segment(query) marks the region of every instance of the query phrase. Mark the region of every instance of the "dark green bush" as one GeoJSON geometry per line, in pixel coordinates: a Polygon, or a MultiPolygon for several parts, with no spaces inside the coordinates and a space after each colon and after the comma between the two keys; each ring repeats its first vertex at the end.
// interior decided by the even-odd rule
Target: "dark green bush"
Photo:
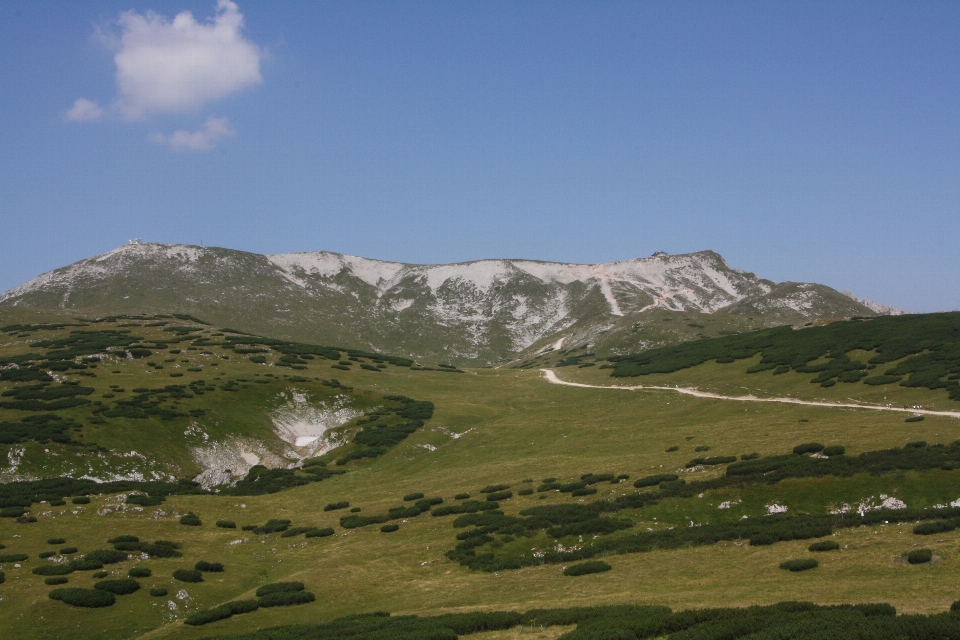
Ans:
{"type": "Polygon", "coordinates": [[[302,582],[294,581],[289,582],[282,582],[272,583],[259,587],[256,592],[256,596],[259,598],[273,593],[284,592],[294,592],[303,591],[305,587],[302,582]]]}
{"type": "Polygon", "coordinates": [[[101,579],[106,578],[109,574],[109,572],[101,570],[102,571],[97,571],[92,574],[92,578],[97,579],[101,579]]]}
{"type": "Polygon", "coordinates": [[[415,493],[410,493],[403,496],[403,501],[413,501],[424,498],[425,493],[419,492],[413,492],[415,493]]]}
{"type": "Polygon", "coordinates": [[[924,415],[915,415],[905,419],[905,422],[910,423],[919,422],[924,420],[924,415]]]}
{"type": "Polygon", "coordinates": [[[133,593],[139,590],[141,586],[139,582],[133,579],[117,579],[105,580],[95,583],[94,588],[98,590],[109,592],[116,595],[125,595],[133,593]]]}
{"type": "Polygon", "coordinates": [[[455,495],[454,499],[457,500],[465,500],[470,498],[470,494],[468,493],[459,493],[455,495]]]}
{"type": "Polygon", "coordinates": [[[380,530],[385,533],[394,532],[399,529],[399,525],[395,524],[386,524],[381,527],[380,530]]]}
{"type": "Polygon", "coordinates": [[[67,564],[47,564],[36,567],[32,569],[32,573],[36,575],[49,576],[66,575],[72,573],[76,570],[72,562],[67,564]]]}
{"type": "Polygon", "coordinates": [[[793,449],[793,453],[796,455],[802,455],[806,453],[816,453],[824,450],[824,445],[814,442],[797,445],[793,449]]]}
{"type": "Polygon", "coordinates": [[[205,572],[213,572],[218,573],[224,571],[224,564],[217,562],[213,563],[202,560],[196,563],[194,568],[198,571],[205,572]]]}
{"type": "Polygon", "coordinates": [[[953,531],[957,528],[957,523],[953,520],[941,520],[937,521],[926,522],[916,525],[913,529],[913,533],[920,535],[928,535],[953,531]]]}
{"type": "Polygon", "coordinates": [[[120,535],[112,538],[108,539],[108,543],[113,544],[131,542],[139,542],[139,538],[137,536],[129,535],[120,535]]]}
{"type": "Polygon", "coordinates": [[[26,554],[4,554],[0,556],[0,563],[21,562],[27,560],[29,556],[26,554]]]}
{"type": "Polygon", "coordinates": [[[656,486],[667,481],[674,481],[678,480],[678,476],[675,474],[658,474],[637,479],[634,483],[634,487],[639,488],[651,486],[656,486]]]}
{"type": "Polygon", "coordinates": [[[51,591],[48,596],[50,599],[59,600],[67,604],[74,606],[90,608],[97,608],[111,606],[116,603],[115,594],[106,591],[94,589],[72,588],[62,588],[51,591]]]}
{"type": "Polygon", "coordinates": [[[305,536],[306,538],[321,537],[326,537],[334,535],[335,532],[333,528],[329,527],[325,528],[314,528],[306,532],[305,536]]]}
{"type": "Polygon", "coordinates": [[[199,570],[179,569],[173,572],[174,579],[184,582],[194,583],[198,583],[203,581],[202,573],[199,570]]]}
{"type": "Polygon", "coordinates": [[[510,491],[498,491],[496,492],[488,493],[486,500],[490,502],[505,500],[511,498],[514,494],[510,491]]]}
{"type": "Polygon", "coordinates": [[[361,509],[360,507],[354,507],[350,509],[351,514],[352,513],[358,513],[362,510],[361,509]]]}
{"type": "Polygon", "coordinates": [[[128,576],[132,578],[143,578],[150,577],[152,573],[151,569],[146,567],[132,567],[128,572],[128,576]]]}
{"type": "Polygon", "coordinates": [[[315,529],[314,527],[293,527],[281,533],[281,538],[285,538],[294,537],[299,535],[304,534],[315,529]]]}
{"type": "Polygon", "coordinates": [[[0,571],[0,584],[4,583],[5,581],[5,573],[2,571],[0,571]]]}
{"type": "Polygon", "coordinates": [[[486,486],[479,491],[482,493],[493,493],[503,491],[510,488],[510,485],[502,484],[496,485],[490,485],[486,486]]]}
{"type": "Polygon", "coordinates": [[[288,529],[292,521],[288,519],[270,519],[265,524],[254,529],[254,533],[262,535],[282,532],[288,529]]]}
{"type": "Polygon", "coordinates": [[[348,501],[339,501],[341,502],[331,503],[327,504],[323,509],[325,511],[329,511],[347,508],[351,505],[348,501]]]}
{"type": "Polygon", "coordinates": [[[740,459],[745,461],[748,460],[754,460],[760,458],[760,454],[756,452],[752,452],[754,453],[744,454],[740,456],[740,459]]]}
{"type": "Polygon", "coordinates": [[[84,560],[98,562],[105,564],[114,564],[123,561],[127,559],[127,554],[116,550],[107,550],[102,549],[98,550],[94,550],[84,555],[84,560]]]}
{"type": "Polygon", "coordinates": [[[167,595],[169,591],[165,588],[159,587],[155,587],[150,589],[149,594],[154,597],[163,597],[167,595]]]}
{"type": "Polygon", "coordinates": [[[230,529],[236,529],[236,524],[234,521],[226,520],[217,520],[215,524],[216,527],[230,529]]]}
{"type": "Polygon", "coordinates": [[[808,549],[812,552],[823,552],[835,550],[839,549],[840,547],[838,543],[834,541],[830,540],[826,540],[817,542],[810,545],[808,549]]]}
{"type": "Polygon", "coordinates": [[[531,495],[535,492],[533,488],[525,488],[518,491],[518,495],[531,495]]]}
{"type": "Polygon", "coordinates": [[[225,619],[230,618],[233,614],[229,606],[224,605],[211,609],[197,612],[184,619],[185,624],[193,626],[199,626],[225,619]]]}
{"type": "Polygon", "coordinates": [[[54,576],[45,578],[44,583],[47,585],[57,585],[64,584],[68,582],[68,578],[64,576],[54,576]]]}
{"type": "Polygon", "coordinates": [[[608,571],[612,568],[610,565],[602,561],[588,561],[566,567],[562,573],[566,576],[577,576],[608,571]]]}
{"type": "Polygon", "coordinates": [[[296,592],[278,592],[269,594],[260,598],[259,603],[259,607],[291,606],[309,603],[315,601],[315,597],[313,593],[304,591],[296,592]]]}
{"type": "Polygon", "coordinates": [[[66,566],[70,567],[72,570],[81,571],[92,571],[102,569],[105,564],[97,560],[84,557],[79,559],[73,560],[66,566]]]}
{"type": "Polygon", "coordinates": [[[678,451],[680,447],[678,445],[674,445],[669,447],[664,451],[669,452],[673,452],[678,451]]]}
{"type": "Polygon", "coordinates": [[[583,487],[574,490],[570,493],[573,497],[577,497],[596,494],[599,491],[594,487],[583,487]]]}
{"type": "Polygon", "coordinates": [[[828,446],[823,449],[822,454],[830,457],[844,455],[845,453],[845,447],[840,445],[834,445],[832,446],[828,446]]]}
{"type": "Polygon", "coordinates": [[[809,570],[817,567],[819,564],[817,560],[810,558],[806,558],[802,559],[796,559],[785,561],[779,565],[781,569],[793,572],[799,572],[809,570]]]}
{"type": "Polygon", "coordinates": [[[85,496],[77,496],[71,499],[71,501],[74,504],[80,505],[83,504],[90,504],[91,501],[89,497],[85,496]]]}
{"type": "Polygon", "coordinates": [[[695,452],[702,452],[709,451],[711,447],[707,445],[700,445],[695,447],[695,452]]]}
{"type": "Polygon", "coordinates": [[[46,540],[47,544],[55,545],[58,545],[66,543],[66,539],[64,538],[50,538],[46,540]]]}
{"type": "Polygon", "coordinates": [[[57,555],[55,551],[46,551],[38,553],[38,557],[41,559],[44,559],[57,555]]]}
{"type": "Polygon", "coordinates": [[[11,506],[0,509],[0,517],[5,518],[17,518],[22,516],[28,511],[22,507],[18,506],[11,506]]]}
{"type": "Polygon", "coordinates": [[[259,602],[256,600],[244,600],[240,601],[232,601],[223,606],[229,607],[233,614],[236,615],[247,613],[257,610],[259,607],[259,602]]]}
{"type": "Polygon", "coordinates": [[[932,560],[933,554],[932,550],[928,549],[919,549],[911,551],[906,555],[909,564],[921,564],[930,562],[932,560]]]}
{"type": "Polygon", "coordinates": [[[69,555],[74,554],[78,552],[78,547],[63,547],[58,550],[61,555],[69,555]]]}
{"type": "Polygon", "coordinates": [[[201,526],[202,522],[198,516],[192,513],[188,513],[179,519],[180,524],[188,526],[201,526]]]}

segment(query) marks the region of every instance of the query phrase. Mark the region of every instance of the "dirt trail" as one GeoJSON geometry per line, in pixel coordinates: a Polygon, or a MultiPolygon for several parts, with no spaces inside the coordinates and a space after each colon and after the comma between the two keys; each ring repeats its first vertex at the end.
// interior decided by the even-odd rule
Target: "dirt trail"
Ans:
{"type": "Polygon", "coordinates": [[[561,385],[586,388],[635,391],[644,390],[669,391],[701,398],[748,402],[774,403],[839,408],[850,408],[941,416],[960,418],[960,412],[941,411],[892,407],[876,405],[849,403],[808,401],[784,397],[777,397],[763,398],[751,395],[739,396],[727,396],[710,392],[706,392],[693,388],[643,385],[629,386],[614,385],[606,386],[571,382],[560,380],[552,369],[541,369],[548,382],[561,385]]]}

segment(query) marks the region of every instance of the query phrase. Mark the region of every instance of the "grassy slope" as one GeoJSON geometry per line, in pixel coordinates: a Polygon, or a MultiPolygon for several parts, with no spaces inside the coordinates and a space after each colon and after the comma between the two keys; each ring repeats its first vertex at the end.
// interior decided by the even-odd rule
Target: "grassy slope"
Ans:
{"type": "MultiPolygon", "coordinates": [[[[523,480],[554,476],[566,481],[587,472],[629,473],[633,477],[682,467],[700,443],[712,446],[711,454],[782,453],[797,443],[812,440],[846,445],[849,453],[899,445],[907,440],[950,441],[960,437],[960,422],[942,417],[904,424],[903,417],[856,410],[752,405],[690,398],[667,392],[634,393],[561,387],[545,383],[537,371],[482,370],[464,376],[390,368],[386,373],[329,371],[320,363],[310,365],[310,375],[335,376],[352,386],[431,400],[438,406],[433,421],[382,458],[353,466],[351,473],[313,485],[263,497],[182,496],[169,498],[161,507],[97,515],[111,499],[105,496],[84,507],[34,509],[40,522],[28,526],[0,519],[0,540],[8,546],[3,553],[24,552],[32,556],[20,570],[6,564],[7,582],[1,586],[0,632],[6,637],[131,637],[156,629],[147,636],[189,638],[374,610],[426,613],[468,608],[523,608],[630,601],[660,603],[678,608],[776,602],[790,598],[822,602],[889,601],[904,611],[938,611],[956,599],[960,567],[960,533],[915,537],[908,525],[839,531],[836,538],[845,549],[822,558],[819,570],[795,575],[776,570],[782,560],[806,555],[807,542],[787,542],[761,548],[736,543],[608,558],[614,571],[574,579],[563,577],[557,565],[491,574],[472,572],[443,558],[455,542],[450,518],[418,517],[390,535],[373,526],[321,539],[265,537],[212,527],[217,518],[235,519],[239,525],[284,516],[298,525],[336,526],[340,512],[322,512],[325,503],[345,499],[373,514],[401,504],[401,495],[416,490],[451,500],[454,494],[501,482],[523,487],[523,480]],[[168,608],[169,598],[150,598],[144,591],[118,598],[118,605],[104,610],[77,610],[45,598],[51,588],[29,572],[49,536],[63,536],[83,551],[107,547],[106,538],[120,533],[184,541],[184,558],[146,561],[155,575],[140,582],[190,593],[175,615],[168,608]],[[178,616],[234,598],[250,597],[258,584],[288,578],[303,580],[318,602],[301,607],[263,610],[194,630],[173,621],[178,616]],[[173,569],[191,566],[198,559],[225,562],[228,570],[197,585],[178,584],[169,577],[173,569]],[[919,567],[897,561],[901,553],[917,546],[932,546],[944,561],[919,567]],[[205,521],[201,528],[179,526],[174,515],[194,509],[205,521]]],[[[641,528],[761,515],[770,501],[789,505],[793,512],[820,512],[829,505],[888,493],[919,507],[960,498],[960,473],[940,471],[795,481],[706,494],[702,499],[669,500],[640,512],[627,513],[641,528]],[[716,509],[720,502],[741,499],[729,512],[716,509]]],[[[502,503],[508,515],[530,505],[571,501],[570,496],[551,493],[543,501],[535,494],[502,503]]],[[[804,381],[795,391],[828,397],[830,391],[804,381]]],[[[634,491],[630,485],[598,485],[600,495],[634,491]]],[[[564,368],[558,372],[588,379],[604,372],[564,368]]],[[[74,573],[68,587],[93,583],[89,573],[74,573]]],[[[125,573],[133,561],[112,566],[112,573],[125,573]]],[[[540,538],[523,544],[547,544],[540,538]]]]}

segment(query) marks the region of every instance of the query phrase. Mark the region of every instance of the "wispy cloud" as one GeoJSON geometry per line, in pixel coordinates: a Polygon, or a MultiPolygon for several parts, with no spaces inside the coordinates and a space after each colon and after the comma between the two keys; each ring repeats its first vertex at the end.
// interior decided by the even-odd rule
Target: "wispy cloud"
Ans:
{"type": "Polygon", "coordinates": [[[104,111],[96,102],[83,98],[77,98],[70,109],[66,111],[65,116],[67,120],[79,122],[88,122],[97,120],[103,117],[104,111]]]}
{"type": "Polygon", "coordinates": [[[216,17],[206,23],[198,23],[190,12],[181,12],[172,21],[151,11],[143,15],[132,11],[124,13],[119,20],[121,31],[119,50],[116,54],[118,98],[116,106],[124,116],[130,119],[139,119],[153,114],[197,111],[205,105],[261,82],[260,66],[261,50],[242,36],[243,17],[236,4],[228,0],[218,0],[216,17]]]}
{"type": "Polygon", "coordinates": [[[236,132],[231,128],[228,118],[208,118],[203,129],[193,132],[179,130],[168,136],[158,133],[153,134],[150,138],[154,142],[168,146],[177,151],[195,151],[212,149],[221,138],[236,136],[236,132]]]}

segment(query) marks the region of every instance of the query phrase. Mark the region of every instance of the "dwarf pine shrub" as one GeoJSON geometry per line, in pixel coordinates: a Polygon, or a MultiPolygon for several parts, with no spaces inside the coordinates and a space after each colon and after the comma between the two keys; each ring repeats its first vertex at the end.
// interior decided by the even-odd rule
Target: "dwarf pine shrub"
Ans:
{"type": "Polygon", "coordinates": [[[133,593],[141,588],[140,584],[137,580],[129,579],[119,579],[103,580],[95,583],[94,588],[98,590],[105,591],[118,595],[125,595],[133,593]]]}
{"type": "Polygon", "coordinates": [[[381,532],[388,533],[397,531],[399,529],[399,525],[395,524],[387,524],[380,528],[381,532]]]}
{"type": "Polygon", "coordinates": [[[787,570],[793,572],[799,572],[809,570],[817,567],[819,564],[817,560],[810,558],[805,558],[803,559],[795,559],[786,561],[780,564],[780,569],[787,570]]]}
{"type": "Polygon", "coordinates": [[[193,583],[198,583],[203,581],[202,572],[198,570],[178,569],[173,572],[173,578],[179,581],[193,583]]]}
{"type": "Polygon", "coordinates": [[[63,538],[50,538],[46,540],[47,544],[56,545],[65,544],[67,539],[63,538]]]}
{"type": "Polygon", "coordinates": [[[612,569],[612,566],[602,561],[588,561],[566,567],[563,572],[564,576],[579,576],[594,573],[598,573],[608,571],[612,569]]]}
{"type": "Polygon", "coordinates": [[[839,549],[840,547],[838,543],[832,540],[824,540],[812,544],[808,547],[809,551],[814,552],[823,552],[835,550],[839,549]]]}
{"type": "Polygon", "coordinates": [[[165,588],[159,587],[154,587],[149,590],[149,594],[154,597],[163,597],[167,595],[169,591],[165,588]]]}
{"type": "Polygon", "coordinates": [[[222,563],[216,562],[213,563],[201,560],[196,563],[194,569],[203,572],[213,572],[218,573],[224,571],[224,566],[222,563]]]}
{"type": "Polygon", "coordinates": [[[151,569],[146,567],[132,567],[128,572],[128,576],[132,578],[143,578],[150,577],[152,573],[151,569]]]}
{"type": "Polygon", "coordinates": [[[58,550],[61,555],[70,555],[74,554],[78,552],[78,547],[63,547],[58,550]]]}
{"type": "Polygon", "coordinates": [[[64,576],[54,576],[52,577],[45,578],[44,583],[47,585],[57,585],[64,584],[68,582],[68,578],[64,576]]]}
{"type": "Polygon", "coordinates": [[[236,525],[235,521],[225,520],[217,520],[215,524],[216,527],[228,529],[235,529],[236,525]]]}
{"type": "Polygon", "coordinates": [[[678,480],[678,476],[675,474],[658,474],[637,479],[634,483],[634,487],[639,488],[651,486],[657,486],[663,482],[674,481],[678,480]]]}
{"type": "Polygon", "coordinates": [[[403,501],[413,501],[418,500],[424,498],[425,493],[421,492],[413,492],[415,493],[410,493],[403,496],[403,501]]]}
{"type": "Polygon", "coordinates": [[[292,581],[288,582],[282,582],[272,583],[259,587],[256,592],[256,596],[259,598],[273,593],[282,592],[292,592],[303,591],[305,587],[303,582],[296,581],[292,581]]]}
{"type": "Polygon", "coordinates": [[[933,552],[929,549],[918,549],[910,552],[906,555],[909,564],[919,564],[928,563],[932,560],[933,552]]]}
{"type": "Polygon", "coordinates": [[[91,608],[97,608],[111,606],[116,603],[115,594],[102,590],[78,588],[62,588],[51,591],[48,595],[49,599],[58,600],[73,606],[91,608]]]}
{"type": "Polygon", "coordinates": [[[325,511],[329,511],[347,508],[351,505],[348,501],[339,501],[341,502],[331,503],[327,504],[323,509],[325,511]]]}
{"type": "Polygon", "coordinates": [[[180,524],[188,526],[201,526],[202,522],[198,516],[192,513],[188,513],[179,519],[180,524]]]}

